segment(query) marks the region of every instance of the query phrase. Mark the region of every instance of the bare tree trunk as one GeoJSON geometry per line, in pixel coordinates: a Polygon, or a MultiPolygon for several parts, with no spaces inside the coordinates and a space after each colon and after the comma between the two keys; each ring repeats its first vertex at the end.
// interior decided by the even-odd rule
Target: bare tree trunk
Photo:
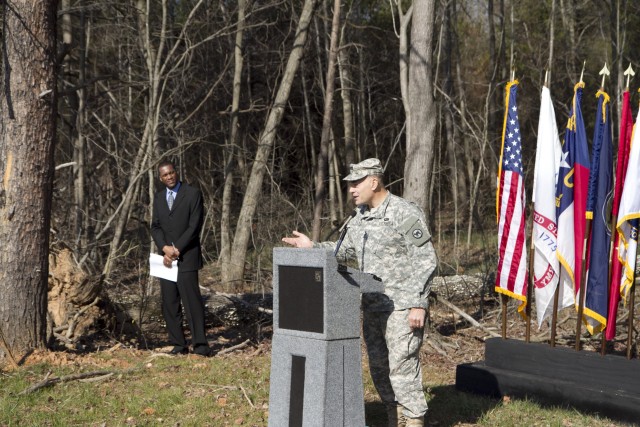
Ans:
{"type": "MultiPolygon", "coordinates": [[[[472,186],[474,174],[474,167],[470,142],[470,135],[474,133],[467,121],[467,113],[466,92],[459,59],[455,64],[455,88],[454,92],[458,94],[459,101],[459,105],[458,109],[460,128],[454,126],[454,141],[462,143],[463,151],[462,157],[464,161],[463,178],[458,180],[460,188],[458,194],[460,198],[460,205],[463,206],[470,203],[471,194],[470,193],[472,186]]],[[[460,58],[460,53],[457,33],[455,25],[451,25],[450,28],[452,32],[452,49],[455,53],[456,58],[460,58]]],[[[457,8],[455,0],[453,0],[450,10],[452,24],[457,22],[457,8]]]]}
{"type": "Polygon", "coordinates": [[[246,190],[236,229],[232,250],[232,257],[236,262],[231,265],[230,280],[240,282],[243,278],[247,247],[251,233],[251,223],[260,197],[263,179],[266,167],[276,136],[276,132],[283,116],[286,104],[304,49],[305,44],[314,10],[317,4],[317,0],[305,0],[299,21],[292,49],[275,99],[259,142],[257,151],[246,190]]]}
{"type": "MultiPolygon", "coordinates": [[[[307,170],[314,170],[317,163],[313,127],[313,122],[311,112],[309,97],[309,92],[307,86],[306,79],[301,78],[304,103],[305,130],[308,134],[306,141],[305,148],[308,152],[304,159],[311,159],[311,163],[307,170]]],[[[303,61],[300,65],[302,70],[301,74],[305,76],[305,66],[303,61]]]]}
{"type": "Polygon", "coordinates": [[[345,159],[346,164],[356,163],[355,150],[355,133],[354,129],[355,125],[353,112],[352,89],[352,78],[350,69],[349,54],[347,49],[344,45],[344,28],[343,26],[341,47],[338,53],[338,64],[342,102],[342,108],[344,120],[344,137],[345,159]]]}
{"type": "Polygon", "coordinates": [[[324,110],[320,147],[320,154],[318,157],[318,162],[316,174],[316,188],[314,202],[314,215],[312,235],[312,240],[318,240],[320,236],[322,214],[325,201],[326,188],[327,184],[326,179],[328,168],[329,149],[331,134],[331,128],[333,112],[333,97],[335,90],[335,79],[338,46],[339,44],[339,35],[341,8],[341,0],[335,0],[334,5],[333,18],[331,32],[331,37],[327,70],[324,110]]]}
{"type": "Polygon", "coordinates": [[[364,68],[363,59],[364,54],[363,54],[362,49],[358,49],[359,89],[359,102],[358,102],[360,114],[359,115],[360,120],[358,121],[359,137],[357,141],[355,157],[357,163],[362,158],[361,151],[361,145],[363,144],[369,129],[369,123],[368,119],[369,105],[368,99],[369,91],[369,85],[365,84],[366,80],[366,72],[364,68]]]}
{"type": "Polygon", "coordinates": [[[76,116],[74,146],[74,189],[75,205],[74,224],[77,252],[80,256],[85,252],[87,245],[87,227],[88,213],[87,204],[85,198],[85,157],[86,153],[84,127],[86,116],[86,91],[85,87],[86,73],[87,36],[85,27],[86,23],[84,9],[80,13],[80,40],[78,52],[79,59],[78,74],[78,88],[76,91],[76,96],[78,100],[78,108],[76,116]]]}
{"type": "MultiPolygon", "coordinates": [[[[221,278],[223,286],[227,286],[230,280],[229,273],[232,270],[228,267],[233,261],[231,254],[232,233],[230,228],[231,200],[234,176],[233,172],[234,168],[234,161],[238,136],[238,119],[240,100],[242,71],[244,59],[243,54],[243,39],[245,24],[245,16],[246,0],[238,0],[238,7],[237,28],[235,40],[234,60],[235,60],[233,84],[233,94],[231,114],[231,120],[229,132],[229,139],[226,144],[225,149],[225,178],[223,191],[221,221],[221,245],[219,259],[221,270],[221,278]]],[[[228,287],[226,291],[231,291],[228,287]]]]}
{"type": "Polygon", "coordinates": [[[448,100],[445,105],[444,110],[444,124],[446,139],[448,168],[450,172],[448,175],[451,180],[451,195],[454,208],[453,213],[454,239],[453,237],[454,259],[457,271],[458,263],[458,217],[459,189],[458,170],[456,150],[458,140],[456,138],[455,129],[454,109],[452,104],[455,98],[453,80],[453,71],[452,67],[454,51],[453,46],[452,14],[451,9],[455,6],[455,2],[448,2],[443,15],[442,34],[441,41],[439,45],[443,48],[445,57],[443,69],[444,73],[443,80],[444,78],[443,90],[448,96],[448,100]]]}
{"type": "Polygon", "coordinates": [[[404,197],[418,204],[427,213],[430,204],[429,191],[432,174],[437,113],[433,97],[432,66],[432,43],[434,32],[435,10],[435,0],[414,0],[411,30],[408,101],[411,114],[409,124],[410,133],[407,145],[404,174],[405,178],[404,197]]]}
{"type": "Polygon", "coordinates": [[[13,356],[20,356],[30,349],[44,347],[46,340],[46,317],[49,238],[53,178],[54,174],[54,147],[56,132],[56,1],[13,0],[9,5],[3,3],[2,71],[4,87],[0,94],[0,177],[0,240],[8,248],[0,254],[0,330],[13,356]]]}
{"type": "Polygon", "coordinates": [[[576,0],[560,0],[561,16],[563,22],[563,26],[569,33],[569,46],[565,51],[569,58],[569,72],[573,74],[571,77],[572,80],[577,81],[579,70],[575,55],[576,49],[575,11],[574,2],[576,0]]]}
{"type": "Polygon", "coordinates": [[[333,171],[332,177],[336,190],[336,195],[334,196],[337,200],[335,202],[337,205],[337,213],[336,211],[337,218],[334,220],[339,220],[344,217],[344,199],[342,191],[342,182],[340,178],[340,166],[338,160],[337,151],[335,142],[335,138],[332,138],[332,161],[330,167],[333,171]]]}
{"type": "MultiPolygon", "coordinates": [[[[501,104],[502,100],[502,92],[495,90],[497,83],[503,71],[503,60],[505,49],[505,41],[506,37],[504,21],[504,0],[499,0],[500,9],[497,15],[498,25],[500,32],[500,42],[496,47],[495,24],[495,16],[493,4],[493,0],[489,0],[488,15],[488,22],[490,33],[490,65],[488,68],[488,81],[486,112],[485,133],[490,146],[499,138],[501,104]]],[[[493,156],[489,156],[487,160],[487,166],[489,170],[496,170],[497,163],[493,156]]],[[[496,185],[495,180],[490,180],[492,187],[495,190],[496,185]]],[[[470,215],[469,222],[473,223],[470,209],[470,215]]]]}
{"type": "Polygon", "coordinates": [[[612,108],[614,112],[618,125],[613,128],[619,128],[622,100],[625,87],[624,70],[625,70],[624,57],[624,52],[626,43],[627,13],[627,0],[614,0],[611,6],[611,30],[612,68],[611,78],[616,87],[611,91],[615,91],[615,102],[612,108]]]}
{"type": "Polygon", "coordinates": [[[406,12],[403,13],[402,2],[397,0],[397,5],[400,27],[398,34],[399,40],[399,77],[401,93],[405,115],[406,129],[405,134],[408,147],[411,137],[411,111],[409,97],[409,38],[408,33],[414,8],[413,3],[406,12]]]}
{"type": "Polygon", "coordinates": [[[335,167],[336,163],[336,145],[334,132],[330,131],[330,138],[327,162],[328,176],[327,184],[329,192],[327,201],[329,207],[330,223],[333,227],[338,222],[337,201],[337,193],[340,193],[340,187],[338,182],[336,182],[337,171],[335,167]]]}
{"type": "Polygon", "coordinates": [[[549,19],[549,55],[547,67],[547,80],[544,84],[550,84],[552,77],[552,73],[554,53],[555,31],[555,20],[556,0],[551,0],[551,9],[549,19]]]}

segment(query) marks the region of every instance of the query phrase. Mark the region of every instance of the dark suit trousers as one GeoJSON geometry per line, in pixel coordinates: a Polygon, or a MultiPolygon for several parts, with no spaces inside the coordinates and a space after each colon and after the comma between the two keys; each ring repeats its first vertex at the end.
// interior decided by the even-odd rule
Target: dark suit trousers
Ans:
{"type": "Polygon", "coordinates": [[[178,272],[177,283],[162,279],[160,281],[163,316],[165,320],[169,337],[170,344],[179,347],[188,348],[184,335],[182,324],[182,305],[188,321],[192,337],[192,344],[194,348],[203,345],[208,345],[205,332],[204,307],[198,281],[198,271],[178,272]]]}

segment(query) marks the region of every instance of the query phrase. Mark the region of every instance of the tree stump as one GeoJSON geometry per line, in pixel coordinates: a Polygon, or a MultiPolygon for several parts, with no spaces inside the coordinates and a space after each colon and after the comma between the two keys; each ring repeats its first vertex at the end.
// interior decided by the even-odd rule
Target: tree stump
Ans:
{"type": "Polygon", "coordinates": [[[69,348],[75,348],[79,339],[113,323],[115,318],[114,313],[103,290],[101,278],[91,277],[79,267],[70,249],[66,247],[55,247],[50,250],[49,263],[48,298],[49,336],[53,336],[64,345],[69,348]]]}

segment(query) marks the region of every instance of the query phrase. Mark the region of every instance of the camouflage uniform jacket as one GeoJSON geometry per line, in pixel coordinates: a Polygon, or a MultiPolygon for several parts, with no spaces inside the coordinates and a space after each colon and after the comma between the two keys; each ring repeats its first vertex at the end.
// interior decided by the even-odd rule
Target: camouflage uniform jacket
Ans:
{"type": "MultiPolygon", "coordinates": [[[[425,216],[420,208],[404,199],[389,193],[381,205],[371,210],[365,205],[358,207],[355,217],[350,221],[345,237],[337,255],[338,260],[348,258],[357,260],[361,271],[373,274],[382,279],[385,286],[384,294],[376,293],[362,295],[363,309],[370,311],[389,311],[418,307],[428,309],[428,296],[432,278],[437,265],[437,259],[426,224],[425,216]]],[[[336,242],[314,243],[314,247],[330,248],[335,250],[336,242]]]]}

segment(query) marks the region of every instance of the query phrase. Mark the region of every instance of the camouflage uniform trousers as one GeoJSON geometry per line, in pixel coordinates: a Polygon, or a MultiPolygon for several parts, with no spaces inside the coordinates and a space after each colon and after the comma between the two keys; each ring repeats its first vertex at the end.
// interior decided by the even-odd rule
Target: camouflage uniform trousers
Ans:
{"type": "Polygon", "coordinates": [[[383,402],[388,405],[396,402],[404,407],[404,415],[410,418],[418,418],[423,416],[428,409],[422,385],[422,372],[419,360],[419,352],[423,339],[423,329],[413,330],[409,327],[408,315],[410,310],[406,309],[387,312],[363,311],[363,335],[366,343],[369,360],[370,372],[375,386],[383,402]]]}

